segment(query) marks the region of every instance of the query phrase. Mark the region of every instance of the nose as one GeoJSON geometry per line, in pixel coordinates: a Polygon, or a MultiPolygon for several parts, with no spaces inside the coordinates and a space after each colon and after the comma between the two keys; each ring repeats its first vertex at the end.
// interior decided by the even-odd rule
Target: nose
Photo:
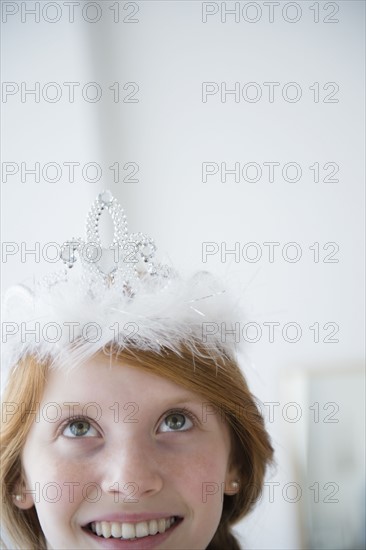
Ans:
{"type": "Polygon", "coordinates": [[[156,452],[151,446],[144,444],[133,439],[127,439],[118,448],[109,451],[102,466],[103,472],[101,487],[104,492],[109,493],[113,493],[114,499],[120,502],[133,503],[139,502],[140,499],[150,497],[159,493],[163,487],[163,473],[157,459],[156,452]]]}

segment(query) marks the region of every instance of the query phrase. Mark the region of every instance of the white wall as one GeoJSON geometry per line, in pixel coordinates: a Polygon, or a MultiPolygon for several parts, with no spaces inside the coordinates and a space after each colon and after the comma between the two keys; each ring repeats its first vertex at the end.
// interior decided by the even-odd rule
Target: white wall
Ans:
{"type": "MultiPolygon", "coordinates": [[[[63,168],[60,182],[35,181],[30,174],[21,182],[21,170],[2,183],[3,242],[22,243],[60,241],[83,234],[84,220],[91,201],[101,188],[111,188],[125,206],[132,231],[144,231],[155,238],[159,248],[183,271],[205,269],[227,274],[239,284],[249,320],[260,324],[263,333],[258,343],[248,344],[244,368],[254,390],[263,402],[280,403],[273,421],[267,423],[276,447],[277,470],[270,480],[280,484],[273,503],[265,493],[255,513],[238,527],[249,549],[302,549],[308,542],[305,496],[295,505],[280,496],[285,484],[302,480],[292,443],[295,437],[304,434],[302,461],[306,470],[306,452],[316,458],[318,449],[306,447],[306,426],[313,413],[308,408],[308,397],[284,385],[285,372],[302,371],[325,370],[332,378],[334,367],[359,366],[364,350],[363,279],[364,41],[364,3],[356,1],[320,2],[227,2],[227,10],[239,6],[239,23],[232,14],[222,23],[222,2],[120,2],[120,22],[114,23],[113,1],[100,2],[101,19],[95,23],[88,22],[96,12],[75,7],[75,23],[69,23],[68,7],[58,1],[59,22],[46,22],[58,14],[52,7],[36,23],[30,14],[21,22],[21,2],[3,2],[20,9],[3,24],[3,81],[33,85],[55,82],[62,88],[62,98],[54,103],[42,99],[37,104],[30,95],[22,103],[20,93],[3,98],[3,161],[28,164],[56,162],[63,168]],[[235,181],[231,174],[223,184],[218,173],[201,182],[203,162],[242,166],[254,161],[264,170],[259,182],[235,181]],[[255,82],[263,97],[255,103],[229,94],[221,102],[219,92],[202,101],[202,82],[226,83],[227,89],[255,82]],[[70,183],[65,162],[98,163],[103,177],[96,184],[84,179],[79,166],[76,181],[70,183]],[[122,89],[125,83],[135,82],[139,88],[135,103],[115,102],[109,86],[119,81],[122,100],[133,88],[122,89]],[[231,249],[239,242],[240,256],[213,254],[202,263],[202,249],[207,242],[217,243],[219,250],[231,249]],[[292,400],[302,406],[302,419],[294,425],[278,413],[292,400]],[[88,102],[79,92],[88,82],[97,82],[103,93],[99,102],[88,102]],[[296,322],[303,332],[299,342],[289,344],[281,334],[284,324],[296,322]],[[280,172],[289,161],[299,164],[303,173],[298,182],[285,181],[280,172]],[[289,242],[295,242],[302,255],[298,262],[284,261],[282,253],[289,242]],[[246,243],[255,242],[263,258],[251,263],[243,257],[246,243]],[[122,182],[126,162],[138,163],[137,182],[122,182]],[[286,83],[295,82],[302,95],[297,102],[286,101],[286,83]],[[332,168],[322,169],[327,162],[339,166],[335,182],[322,181],[332,168]],[[73,104],[68,101],[66,82],[79,82],[73,104]],[[274,343],[269,342],[267,322],[279,322],[274,343]],[[270,183],[265,162],[281,163],[270,183]],[[119,161],[122,175],[117,184],[109,167],[119,161]],[[325,337],[338,325],[337,343],[324,343],[325,337]],[[276,242],[274,262],[269,262],[267,242],[276,242]],[[314,182],[313,164],[320,164],[320,182],[314,182]],[[320,262],[314,262],[314,242],[320,245],[320,262]],[[314,324],[320,325],[320,343],[314,343],[314,324]],[[332,263],[324,262],[326,255],[339,247],[332,263]],[[319,102],[314,101],[313,83],[319,82],[319,102]],[[273,100],[269,101],[269,82],[276,82],[273,100]],[[202,22],[204,10],[218,11],[202,22]],[[316,6],[319,10],[319,23],[314,22],[316,6]],[[270,4],[275,13],[270,23],[270,4]],[[325,243],[336,243],[324,251],[325,243]]],[[[17,253],[2,260],[3,287],[45,271],[45,266],[17,253]]],[[[339,411],[339,437],[350,427],[339,411]]],[[[324,395],[319,406],[336,400],[330,395],[324,395]]],[[[287,98],[294,98],[295,86],[289,86],[287,98]]],[[[323,477],[316,481],[323,485],[331,480],[323,477]]],[[[357,415],[362,404],[352,403],[357,415]]],[[[251,258],[256,249],[250,247],[247,251],[251,258]]],[[[251,86],[247,98],[256,90],[251,86]]],[[[288,179],[295,177],[289,168],[288,179]]],[[[292,258],[294,246],[287,251],[292,258]]]]}

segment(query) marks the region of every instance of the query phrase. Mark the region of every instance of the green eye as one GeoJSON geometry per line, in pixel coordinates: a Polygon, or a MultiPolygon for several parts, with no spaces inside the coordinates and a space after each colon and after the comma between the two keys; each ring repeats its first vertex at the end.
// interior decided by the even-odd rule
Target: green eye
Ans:
{"type": "Polygon", "coordinates": [[[93,437],[98,436],[98,433],[96,429],[92,427],[92,425],[87,420],[83,419],[76,419],[76,420],[69,422],[63,431],[63,435],[67,437],[72,438],[93,437]]]}
{"type": "Polygon", "coordinates": [[[163,420],[160,425],[160,432],[186,431],[193,427],[193,423],[187,415],[179,412],[175,412],[167,415],[163,420]]]}
{"type": "Polygon", "coordinates": [[[170,429],[174,430],[178,430],[182,428],[185,424],[186,420],[183,414],[171,414],[165,418],[165,425],[170,429]]]}
{"type": "Polygon", "coordinates": [[[70,424],[70,429],[71,433],[75,436],[82,436],[87,434],[90,428],[90,424],[85,421],[79,420],[70,424]]]}

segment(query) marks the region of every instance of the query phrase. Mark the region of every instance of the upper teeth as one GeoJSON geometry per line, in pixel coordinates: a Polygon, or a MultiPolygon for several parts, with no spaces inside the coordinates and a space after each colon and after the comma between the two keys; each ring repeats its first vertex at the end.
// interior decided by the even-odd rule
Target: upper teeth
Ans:
{"type": "Polygon", "coordinates": [[[131,539],[145,537],[149,535],[155,535],[158,533],[164,533],[175,521],[174,516],[169,518],[164,518],[136,523],[130,523],[110,522],[104,521],[100,522],[96,521],[91,523],[91,528],[98,536],[102,536],[107,539],[111,537],[116,538],[131,539]]]}

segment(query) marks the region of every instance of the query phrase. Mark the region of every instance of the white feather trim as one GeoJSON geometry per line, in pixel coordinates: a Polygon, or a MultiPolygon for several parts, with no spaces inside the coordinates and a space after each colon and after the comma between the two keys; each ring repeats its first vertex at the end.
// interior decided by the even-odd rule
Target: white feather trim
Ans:
{"type": "Polygon", "coordinates": [[[154,287],[148,282],[142,282],[136,295],[132,298],[120,292],[112,286],[99,295],[92,295],[83,289],[79,279],[39,285],[33,291],[22,286],[13,287],[6,293],[4,302],[3,333],[3,375],[23,357],[29,354],[37,357],[38,361],[51,360],[54,364],[72,366],[84,361],[111,343],[116,344],[122,349],[127,347],[158,352],[167,347],[178,354],[183,346],[191,349],[193,354],[198,355],[197,345],[206,355],[235,355],[235,335],[230,333],[235,322],[241,320],[236,301],[214,277],[206,272],[200,272],[186,280],[176,277],[160,288],[154,287]]]}

